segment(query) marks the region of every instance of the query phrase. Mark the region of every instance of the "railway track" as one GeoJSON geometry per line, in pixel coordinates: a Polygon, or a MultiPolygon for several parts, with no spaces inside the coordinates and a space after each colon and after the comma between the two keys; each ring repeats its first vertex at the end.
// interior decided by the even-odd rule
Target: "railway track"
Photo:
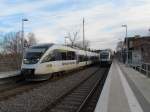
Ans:
{"type": "MultiPolygon", "coordinates": [[[[3,85],[1,85],[3,88],[0,89],[0,101],[6,100],[17,95],[21,94],[25,92],[27,92],[40,87],[41,86],[43,86],[52,82],[54,82],[67,77],[68,76],[69,76],[75,73],[75,72],[75,71],[71,71],[73,72],[66,73],[60,77],[60,76],[53,77],[52,79],[46,81],[38,82],[28,82],[23,80],[19,81],[18,81],[15,83],[3,85]],[[5,85],[7,87],[4,87],[5,85]]],[[[83,70],[78,70],[78,72],[76,72],[77,74],[79,72],[83,70]]]]}
{"type": "Polygon", "coordinates": [[[97,71],[93,74],[77,85],[72,89],[62,96],[56,100],[56,101],[49,105],[44,109],[40,112],[93,112],[98,99],[99,95],[101,91],[107,75],[109,69],[107,68],[101,68],[101,69],[97,71]]]}
{"type": "Polygon", "coordinates": [[[93,88],[87,97],[84,102],[77,111],[78,112],[93,112],[95,108],[98,101],[100,95],[103,87],[106,79],[107,77],[108,71],[106,71],[106,75],[104,75],[100,81],[94,86],[96,87],[93,87],[93,88]]]}

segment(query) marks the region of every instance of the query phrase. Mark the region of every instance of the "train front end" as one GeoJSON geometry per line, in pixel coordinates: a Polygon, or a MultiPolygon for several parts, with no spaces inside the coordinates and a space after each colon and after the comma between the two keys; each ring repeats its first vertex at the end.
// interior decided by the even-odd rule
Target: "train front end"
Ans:
{"type": "Polygon", "coordinates": [[[42,75],[38,73],[39,71],[40,65],[40,61],[42,57],[49,48],[51,45],[52,44],[48,44],[46,45],[39,45],[33,46],[27,49],[24,54],[23,61],[22,59],[21,73],[25,79],[30,80],[44,80],[48,78],[44,75],[42,75]]]}
{"type": "Polygon", "coordinates": [[[108,66],[111,65],[111,60],[112,62],[111,57],[111,56],[110,52],[106,51],[102,51],[101,53],[100,51],[100,65],[104,66],[108,66]]]}

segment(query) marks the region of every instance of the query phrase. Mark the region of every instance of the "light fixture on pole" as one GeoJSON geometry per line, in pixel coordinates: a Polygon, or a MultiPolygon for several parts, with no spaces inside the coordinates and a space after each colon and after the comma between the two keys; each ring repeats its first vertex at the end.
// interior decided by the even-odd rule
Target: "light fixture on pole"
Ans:
{"type": "Polygon", "coordinates": [[[83,17],[83,48],[85,51],[85,31],[84,27],[85,21],[83,17]]]}
{"type": "MultiPolygon", "coordinates": [[[[67,48],[67,46],[66,39],[70,37],[66,36],[63,38],[65,38],[65,42],[66,50],[67,48]]],[[[67,50],[66,51],[66,58],[67,56],[67,50]]]]}
{"type": "Polygon", "coordinates": [[[123,28],[124,26],[126,30],[126,34],[125,36],[127,39],[127,35],[128,31],[127,33],[128,27],[127,25],[122,25],[123,28]]]}
{"type": "Polygon", "coordinates": [[[22,21],[22,57],[24,53],[24,22],[26,21],[30,21],[26,18],[23,18],[22,21]]]}
{"type": "Polygon", "coordinates": [[[66,40],[68,39],[66,38],[70,38],[66,36],[64,37],[65,39],[65,46],[67,46],[66,40]]]}
{"type": "Polygon", "coordinates": [[[127,54],[126,58],[126,62],[128,65],[128,52],[129,54],[128,47],[129,47],[128,44],[128,37],[127,39],[128,33],[128,26],[126,25],[122,25],[122,27],[124,27],[126,31],[126,32],[125,36],[127,49],[126,54],[127,54]]]}

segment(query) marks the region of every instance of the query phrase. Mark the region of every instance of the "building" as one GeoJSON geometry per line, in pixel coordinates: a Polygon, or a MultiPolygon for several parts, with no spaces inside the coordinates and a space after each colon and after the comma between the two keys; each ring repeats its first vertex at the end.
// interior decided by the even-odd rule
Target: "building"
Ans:
{"type": "MultiPolygon", "coordinates": [[[[144,37],[138,36],[134,36],[136,37],[131,37],[125,38],[124,45],[125,47],[124,48],[126,53],[124,54],[128,55],[128,63],[132,63],[133,64],[138,65],[142,63],[150,63],[150,36],[142,36],[144,37]]],[[[127,60],[127,55],[126,57],[126,62],[127,60]]]]}

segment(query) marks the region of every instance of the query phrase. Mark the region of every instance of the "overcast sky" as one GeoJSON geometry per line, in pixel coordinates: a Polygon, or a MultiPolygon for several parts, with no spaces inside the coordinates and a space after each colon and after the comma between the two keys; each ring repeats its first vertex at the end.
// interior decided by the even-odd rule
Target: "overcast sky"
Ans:
{"type": "Polygon", "coordinates": [[[91,48],[101,49],[106,48],[110,48],[114,49],[118,41],[123,39],[125,35],[125,28],[121,28],[122,24],[128,24],[128,36],[141,35],[149,35],[148,29],[150,28],[150,0],[0,0],[0,32],[4,32],[17,31],[21,29],[21,18],[27,18],[30,20],[25,23],[25,33],[30,32],[34,32],[37,38],[40,43],[46,42],[63,43],[64,41],[64,37],[70,32],[74,32],[79,31],[79,36],[78,40],[82,40],[82,22],[83,16],[85,19],[85,38],[90,41],[91,48]]]}

